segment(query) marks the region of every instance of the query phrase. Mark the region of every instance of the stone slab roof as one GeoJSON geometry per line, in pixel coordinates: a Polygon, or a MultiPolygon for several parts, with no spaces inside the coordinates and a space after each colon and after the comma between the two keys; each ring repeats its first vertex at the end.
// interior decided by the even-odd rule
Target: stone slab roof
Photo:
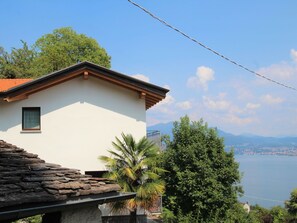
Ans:
{"type": "Polygon", "coordinates": [[[78,170],[60,167],[60,165],[47,163],[36,155],[25,151],[25,150],[1,140],[0,141],[0,208],[26,204],[39,203],[69,200],[82,197],[89,197],[110,192],[117,192],[121,189],[118,185],[111,182],[104,178],[94,178],[90,176],[81,174],[78,170]]]}

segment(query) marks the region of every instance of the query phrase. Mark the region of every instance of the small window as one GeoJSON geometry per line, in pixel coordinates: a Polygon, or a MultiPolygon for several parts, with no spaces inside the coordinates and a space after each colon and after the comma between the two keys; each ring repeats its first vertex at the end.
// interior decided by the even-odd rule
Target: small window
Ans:
{"type": "Polygon", "coordinates": [[[40,130],[40,107],[24,107],[22,110],[22,129],[25,130],[40,130]]]}

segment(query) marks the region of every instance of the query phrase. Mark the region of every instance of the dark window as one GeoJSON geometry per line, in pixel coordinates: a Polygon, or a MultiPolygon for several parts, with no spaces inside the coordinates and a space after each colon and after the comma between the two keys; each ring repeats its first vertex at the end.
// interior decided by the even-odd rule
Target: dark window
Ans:
{"type": "Polygon", "coordinates": [[[22,129],[25,130],[40,130],[40,107],[24,107],[22,110],[22,129]]]}

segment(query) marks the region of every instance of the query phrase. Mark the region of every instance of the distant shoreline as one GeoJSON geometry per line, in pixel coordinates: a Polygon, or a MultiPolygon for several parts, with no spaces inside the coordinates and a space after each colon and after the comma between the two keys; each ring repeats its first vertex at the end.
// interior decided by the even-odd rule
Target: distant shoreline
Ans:
{"type": "Polygon", "coordinates": [[[235,153],[235,155],[244,155],[253,156],[257,155],[266,156],[297,156],[297,154],[273,154],[267,153],[269,154],[263,153],[264,154],[260,153],[255,153],[251,154],[247,153],[235,153]]]}
{"type": "MultiPolygon", "coordinates": [[[[295,147],[269,147],[245,148],[239,148],[233,147],[234,153],[236,155],[264,155],[283,156],[297,156],[297,148],[295,147]]],[[[225,149],[230,150],[231,150],[232,147],[228,147],[225,149]]]]}

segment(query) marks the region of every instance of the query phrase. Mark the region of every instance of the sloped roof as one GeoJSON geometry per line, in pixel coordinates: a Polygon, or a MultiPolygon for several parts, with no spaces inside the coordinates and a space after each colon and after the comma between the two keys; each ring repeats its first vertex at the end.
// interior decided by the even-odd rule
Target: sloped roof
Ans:
{"type": "Polygon", "coordinates": [[[6,91],[11,88],[15,87],[30,81],[34,79],[0,79],[0,92],[6,91]]]}
{"type": "Polygon", "coordinates": [[[91,197],[94,195],[98,195],[111,192],[117,192],[121,189],[120,186],[103,178],[95,178],[86,175],[82,175],[78,170],[60,167],[60,165],[47,163],[36,155],[25,151],[25,150],[0,140],[0,217],[1,215],[1,208],[14,206],[44,202],[64,201],[82,197],[91,197]]]}
{"type": "Polygon", "coordinates": [[[146,109],[148,109],[165,98],[166,94],[169,90],[140,80],[120,73],[100,66],[89,62],[85,61],[66,68],[41,77],[7,90],[3,92],[0,92],[0,99],[10,102],[18,100],[22,100],[28,98],[32,94],[50,87],[56,85],[74,78],[80,76],[87,80],[89,76],[95,77],[100,79],[136,92],[138,93],[140,98],[145,98],[146,109]]]}

